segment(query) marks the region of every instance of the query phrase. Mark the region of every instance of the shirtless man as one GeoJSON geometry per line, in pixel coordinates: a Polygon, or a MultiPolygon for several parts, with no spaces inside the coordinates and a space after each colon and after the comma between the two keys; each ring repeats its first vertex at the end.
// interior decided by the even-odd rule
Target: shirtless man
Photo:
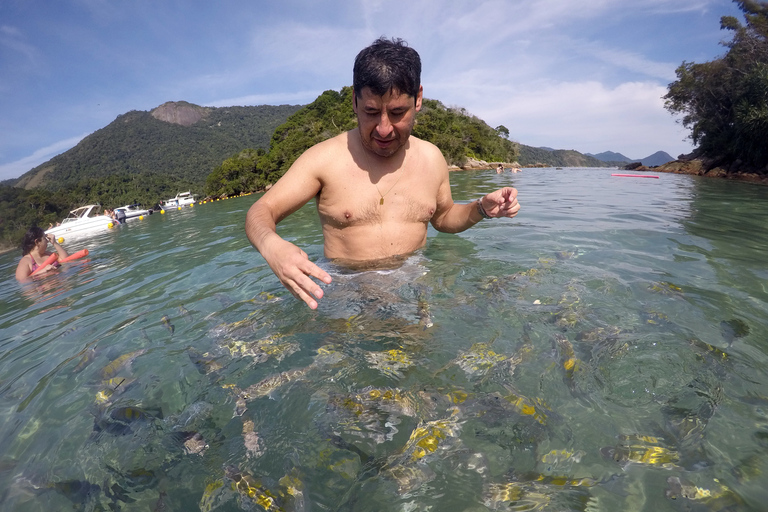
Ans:
{"type": "Polygon", "coordinates": [[[440,232],[457,233],[467,229],[486,217],[513,217],[518,213],[517,190],[510,187],[502,188],[468,204],[455,204],[452,199],[446,161],[438,148],[430,143],[410,136],[417,112],[421,109],[423,91],[420,82],[421,65],[418,53],[400,40],[391,41],[381,38],[360,52],[355,60],[353,75],[353,108],[358,120],[357,128],[315,145],[300,156],[282,178],[251,207],[247,215],[245,229],[250,242],[260,252],[283,285],[314,310],[324,291],[313,278],[330,285],[331,276],[311,261],[303,250],[276,234],[276,224],[315,197],[323,231],[325,256],[344,264],[352,264],[408,255],[426,244],[428,222],[440,232]]]}

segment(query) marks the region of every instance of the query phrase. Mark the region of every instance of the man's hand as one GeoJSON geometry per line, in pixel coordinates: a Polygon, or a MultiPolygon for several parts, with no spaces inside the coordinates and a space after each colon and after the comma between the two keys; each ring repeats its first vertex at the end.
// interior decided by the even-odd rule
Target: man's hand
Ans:
{"type": "Polygon", "coordinates": [[[506,187],[499,190],[489,193],[480,200],[483,208],[488,215],[495,218],[504,217],[514,217],[519,211],[521,207],[517,200],[518,189],[510,187],[506,187]]]}
{"type": "Polygon", "coordinates": [[[285,288],[298,298],[302,300],[312,309],[316,309],[318,305],[316,299],[323,298],[323,291],[317,283],[310,278],[310,276],[322,281],[326,284],[330,284],[332,280],[328,274],[310,261],[307,254],[297,246],[276,236],[270,242],[268,248],[264,248],[261,252],[268,264],[285,288]]]}

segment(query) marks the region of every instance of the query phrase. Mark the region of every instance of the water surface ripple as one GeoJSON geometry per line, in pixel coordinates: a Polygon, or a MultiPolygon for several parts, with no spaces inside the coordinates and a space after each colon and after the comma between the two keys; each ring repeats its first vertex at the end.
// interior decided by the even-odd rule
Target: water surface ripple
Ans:
{"type": "Polygon", "coordinates": [[[72,251],[88,246],[91,256],[33,284],[17,285],[13,276],[19,253],[0,256],[0,509],[20,511],[79,510],[200,510],[395,511],[564,510],[603,511],[764,510],[768,495],[768,227],[768,188],[664,173],[657,179],[617,178],[607,169],[525,169],[522,174],[452,173],[454,199],[465,202],[504,185],[516,185],[523,208],[518,218],[486,221],[459,235],[438,234],[430,227],[428,245],[397,270],[349,274],[322,258],[322,236],[313,203],[279,225],[280,234],[298,244],[335,277],[317,311],[311,311],[285,291],[242,233],[245,214],[256,195],[151,216],[85,240],[65,242],[72,251]]]}

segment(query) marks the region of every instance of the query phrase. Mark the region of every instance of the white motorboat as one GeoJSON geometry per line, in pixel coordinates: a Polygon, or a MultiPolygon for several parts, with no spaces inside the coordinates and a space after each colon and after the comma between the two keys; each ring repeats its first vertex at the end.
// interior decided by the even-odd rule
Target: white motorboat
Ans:
{"type": "Polygon", "coordinates": [[[121,213],[124,214],[126,220],[143,216],[150,215],[154,211],[141,208],[139,204],[133,204],[131,205],[126,205],[122,207],[115,208],[115,213],[117,218],[121,220],[121,213]]]}
{"type": "Polygon", "coordinates": [[[194,196],[189,192],[182,192],[178,193],[176,197],[168,200],[164,201],[162,205],[164,209],[171,208],[175,208],[190,205],[195,202],[194,196]]]}
{"type": "Polygon", "coordinates": [[[55,237],[73,235],[77,236],[94,234],[108,229],[114,225],[114,221],[109,217],[100,213],[101,209],[101,205],[86,205],[71,211],[69,215],[57,226],[46,230],[45,233],[54,235],[55,237]]]}

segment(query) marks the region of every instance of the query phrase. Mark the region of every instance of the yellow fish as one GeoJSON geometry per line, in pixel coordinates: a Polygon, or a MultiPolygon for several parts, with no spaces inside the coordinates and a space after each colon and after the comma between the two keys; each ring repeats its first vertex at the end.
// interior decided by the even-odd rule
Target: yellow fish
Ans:
{"type": "Polygon", "coordinates": [[[713,484],[707,488],[697,486],[692,483],[682,480],[678,477],[669,477],[667,480],[668,487],[665,493],[666,497],[673,500],[682,499],[701,503],[711,510],[737,510],[744,504],[740,497],[727,487],[720,482],[717,478],[713,479],[713,484]]]}
{"type": "Polygon", "coordinates": [[[210,512],[221,504],[216,502],[222,494],[222,490],[224,489],[224,481],[221,479],[207,485],[199,504],[200,512],[210,512]]]}
{"type": "Polygon", "coordinates": [[[171,322],[170,318],[166,315],[164,315],[161,319],[161,321],[170,332],[172,334],[174,333],[175,329],[175,327],[171,322]]]}
{"type": "Polygon", "coordinates": [[[675,451],[669,449],[661,445],[661,439],[652,436],[634,435],[622,435],[619,440],[623,441],[618,445],[613,447],[604,447],[600,451],[604,458],[609,459],[621,464],[628,464],[632,463],[653,466],[658,466],[666,468],[675,468],[679,460],[679,454],[675,451]]]}
{"type": "Polygon", "coordinates": [[[224,385],[223,388],[230,388],[236,391],[238,396],[236,403],[235,415],[242,416],[246,410],[246,403],[251,400],[266,396],[270,396],[287,383],[303,379],[312,367],[311,365],[308,367],[285,371],[280,373],[271,375],[254,384],[243,390],[239,390],[235,387],[231,385],[224,385]]]}
{"type": "Polygon", "coordinates": [[[401,379],[405,377],[402,371],[410,367],[414,364],[408,354],[401,350],[397,349],[393,349],[382,352],[372,352],[365,355],[366,359],[372,367],[378,370],[384,374],[391,377],[395,377],[401,379]]]}
{"type": "Polygon", "coordinates": [[[547,421],[547,414],[541,410],[547,406],[539,399],[535,401],[521,395],[511,393],[503,398],[511,404],[522,414],[533,417],[536,421],[542,425],[546,425],[547,421]]]}
{"type": "Polygon", "coordinates": [[[416,461],[428,455],[437,451],[443,441],[450,438],[456,438],[460,431],[460,426],[454,420],[436,420],[421,425],[414,430],[405,446],[404,453],[410,453],[411,460],[416,461]]]}
{"type": "Polygon", "coordinates": [[[136,379],[129,379],[121,377],[116,377],[107,380],[102,383],[104,387],[96,393],[96,400],[97,404],[102,405],[108,404],[112,396],[116,394],[120,394],[126,390],[136,379]]]}
{"type": "Polygon", "coordinates": [[[239,493],[243,498],[247,498],[267,512],[281,512],[283,511],[278,502],[278,497],[262,485],[260,481],[249,475],[238,472],[232,468],[228,468],[226,472],[228,478],[233,481],[233,489],[239,493]]]}
{"type": "Polygon", "coordinates": [[[137,358],[145,353],[148,349],[142,349],[125,354],[115,359],[100,371],[100,377],[105,381],[116,377],[121,370],[129,366],[137,358]]]}

